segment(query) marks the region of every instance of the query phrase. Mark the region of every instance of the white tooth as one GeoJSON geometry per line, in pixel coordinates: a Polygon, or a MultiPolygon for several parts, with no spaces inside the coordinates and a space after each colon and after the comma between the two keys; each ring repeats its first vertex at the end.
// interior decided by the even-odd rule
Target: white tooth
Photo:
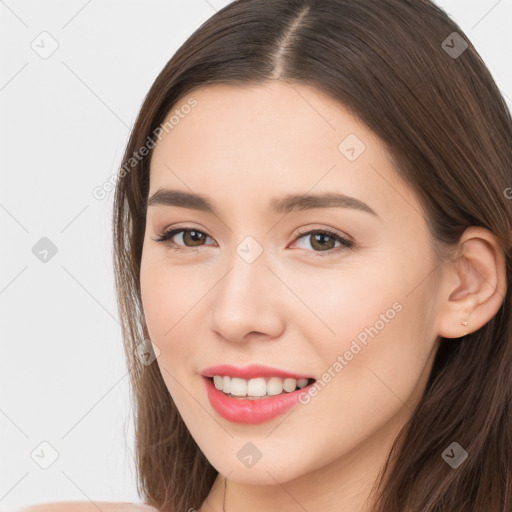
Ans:
{"type": "Polygon", "coordinates": [[[292,392],[295,391],[297,382],[296,379],[292,378],[286,378],[285,380],[284,378],[283,387],[284,391],[288,392],[292,392]]]}
{"type": "Polygon", "coordinates": [[[245,379],[237,378],[233,377],[231,380],[231,394],[235,396],[246,396],[247,392],[247,382],[245,379]]]}
{"type": "Polygon", "coordinates": [[[302,388],[306,386],[308,382],[308,379],[301,379],[297,380],[297,386],[300,388],[302,388]]]}
{"type": "Polygon", "coordinates": [[[247,391],[247,395],[255,397],[260,396],[265,396],[267,392],[267,386],[266,382],[264,378],[257,378],[248,380],[247,391]]]}
{"type": "Polygon", "coordinates": [[[213,375],[213,381],[215,386],[218,390],[222,390],[223,388],[223,380],[222,376],[215,375],[214,377],[213,375]]]}
{"type": "Polygon", "coordinates": [[[269,396],[281,394],[283,390],[283,381],[281,378],[275,377],[271,377],[268,382],[267,385],[267,393],[269,396]]]}
{"type": "Polygon", "coordinates": [[[223,392],[229,394],[231,389],[231,377],[227,376],[224,376],[223,379],[223,383],[222,388],[223,392]]]}

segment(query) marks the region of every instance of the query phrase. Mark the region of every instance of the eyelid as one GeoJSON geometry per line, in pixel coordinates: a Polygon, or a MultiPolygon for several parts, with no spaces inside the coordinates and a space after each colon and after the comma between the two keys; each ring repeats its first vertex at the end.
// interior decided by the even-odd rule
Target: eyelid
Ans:
{"type": "Polygon", "coordinates": [[[309,255],[315,258],[321,258],[336,257],[342,252],[349,250],[353,251],[356,247],[355,241],[348,235],[343,234],[334,228],[319,227],[313,228],[303,228],[296,234],[292,243],[295,243],[306,235],[312,235],[316,233],[327,233],[329,237],[334,238],[340,245],[337,247],[323,251],[316,251],[306,250],[309,255]]]}
{"type": "MultiPolygon", "coordinates": [[[[306,234],[313,231],[324,231],[331,232],[350,241],[355,243],[351,236],[336,229],[331,227],[322,226],[321,224],[316,226],[310,227],[299,228],[297,232],[295,233],[294,240],[299,236],[306,234]]],[[[182,225],[178,224],[168,228],[164,228],[161,232],[161,234],[165,234],[178,229],[187,230],[191,230],[200,232],[204,234],[213,239],[215,238],[212,236],[202,227],[198,228],[194,226],[186,225],[182,225]]]]}
{"type": "MultiPolygon", "coordinates": [[[[341,232],[334,228],[316,225],[318,227],[311,227],[299,228],[293,238],[292,243],[294,243],[306,235],[311,235],[317,232],[332,235],[340,244],[340,246],[324,251],[317,251],[305,250],[310,253],[315,257],[325,257],[335,255],[341,251],[354,248],[355,242],[352,237],[341,232]]],[[[204,236],[213,240],[217,243],[214,238],[206,230],[198,229],[194,226],[186,225],[175,225],[169,228],[165,228],[158,237],[154,241],[168,245],[170,249],[185,252],[197,252],[203,246],[186,246],[173,243],[169,240],[179,233],[187,231],[193,231],[201,233],[204,236]]]]}
{"type": "Polygon", "coordinates": [[[185,225],[178,225],[180,224],[165,228],[157,234],[157,239],[153,238],[152,237],[153,241],[169,245],[173,249],[188,251],[192,251],[193,252],[200,247],[190,247],[174,244],[170,242],[170,238],[172,238],[181,232],[189,231],[193,231],[198,232],[213,240],[215,240],[207,231],[203,229],[199,229],[193,226],[185,225]]]}
{"type": "Polygon", "coordinates": [[[307,234],[313,232],[330,232],[335,235],[348,241],[355,244],[355,242],[351,236],[334,228],[325,226],[318,225],[315,227],[300,228],[294,236],[294,240],[302,235],[307,234]]]}

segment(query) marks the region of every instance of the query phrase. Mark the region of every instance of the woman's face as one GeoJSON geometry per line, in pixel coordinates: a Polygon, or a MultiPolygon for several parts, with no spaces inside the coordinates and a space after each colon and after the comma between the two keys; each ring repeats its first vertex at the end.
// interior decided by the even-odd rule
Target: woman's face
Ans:
{"type": "Polygon", "coordinates": [[[173,108],[172,128],[157,143],[151,161],[149,198],[160,192],[149,204],[140,273],[143,305],[149,336],[160,352],[156,361],[174,402],[196,442],[215,468],[234,482],[257,483],[284,482],[326,467],[339,472],[349,467],[374,468],[390,448],[392,440],[415,407],[426,384],[437,345],[436,315],[440,302],[435,281],[438,267],[419,203],[394,170],[382,142],[340,104],[312,88],[275,83],[246,88],[216,84],[197,89],[173,108]],[[211,211],[200,201],[191,201],[188,194],[195,194],[208,201],[211,211]],[[165,243],[156,241],[164,232],[177,230],[165,243]],[[162,194],[166,189],[182,193],[181,197],[162,194]],[[264,397],[240,398],[246,392],[264,397]],[[269,368],[256,368],[243,373],[251,364],[269,368]],[[207,369],[224,364],[234,368],[207,369]]]}

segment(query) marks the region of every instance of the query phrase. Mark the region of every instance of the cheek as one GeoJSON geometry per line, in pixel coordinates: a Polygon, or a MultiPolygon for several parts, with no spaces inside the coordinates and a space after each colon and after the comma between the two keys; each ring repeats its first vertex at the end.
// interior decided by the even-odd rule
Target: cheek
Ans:
{"type": "MultiPolygon", "coordinates": [[[[417,334],[425,335],[424,328],[429,321],[425,306],[432,301],[433,290],[429,289],[425,276],[432,263],[418,250],[409,254],[404,250],[395,250],[398,245],[385,250],[372,252],[364,258],[349,258],[337,268],[325,269],[313,269],[307,272],[290,272],[282,279],[288,283],[293,283],[293,291],[303,304],[295,303],[295,318],[302,326],[306,339],[315,340],[316,347],[325,362],[331,361],[353,347],[353,354],[358,353],[357,359],[362,360],[370,345],[375,345],[374,350],[383,361],[391,357],[401,358],[392,351],[397,350],[411,350],[416,342],[423,347],[417,334]],[[359,352],[356,343],[362,347],[359,352]]],[[[421,356],[427,357],[426,350],[419,349],[421,356]]],[[[346,354],[351,359],[352,354],[346,354]]]]}
{"type": "Polygon", "coordinates": [[[215,279],[207,266],[197,267],[190,265],[171,265],[164,251],[146,251],[142,256],[140,278],[143,310],[149,336],[151,340],[161,351],[157,361],[164,379],[170,392],[178,398],[183,389],[176,383],[187,381],[197,370],[197,354],[204,354],[202,343],[207,335],[205,329],[208,304],[208,291],[215,285],[215,279]]]}
{"type": "Polygon", "coordinates": [[[323,365],[321,380],[325,381],[325,390],[321,393],[329,396],[340,408],[340,414],[347,410],[358,411],[363,406],[375,411],[401,404],[393,393],[405,398],[412,393],[424,374],[425,367],[431,355],[434,339],[430,339],[428,330],[429,314],[425,312],[425,305],[432,299],[430,290],[418,284],[424,276],[424,267],[411,261],[405,266],[396,264],[399,258],[386,258],[391,264],[369,265],[363,269],[346,267],[338,272],[294,277],[294,291],[310,309],[311,313],[301,306],[299,315],[295,314],[296,321],[300,322],[303,337],[308,340],[323,365]]]}
{"type": "Polygon", "coordinates": [[[290,273],[283,280],[288,283],[293,283],[293,291],[303,304],[291,299],[288,306],[293,305],[290,313],[295,322],[299,322],[304,332],[305,338],[315,342],[317,349],[330,358],[349,349],[352,340],[357,338],[364,344],[370,335],[364,330],[375,324],[380,332],[395,318],[403,300],[400,281],[395,279],[391,269],[384,270],[382,265],[375,269],[353,265],[340,265],[340,269],[315,269],[311,271],[290,273]]]}
{"type": "Polygon", "coordinates": [[[183,339],[190,340],[190,318],[186,314],[190,307],[191,297],[193,286],[187,285],[180,272],[174,272],[172,277],[167,265],[159,261],[152,255],[147,254],[142,257],[140,279],[143,310],[149,336],[152,342],[159,348],[160,352],[156,361],[165,384],[181,414],[187,414],[187,401],[180,383],[184,382],[190,370],[184,362],[190,360],[190,353],[194,346],[190,343],[182,343],[183,339]]]}
{"type": "Polygon", "coordinates": [[[152,339],[158,344],[157,340],[167,345],[171,342],[175,333],[185,318],[188,310],[199,300],[201,291],[189,274],[182,268],[178,268],[173,272],[169,270],[169,265],[157,254],[147,251],[143,253],[140,276],[142,305],[149,333],[152,339]]]}

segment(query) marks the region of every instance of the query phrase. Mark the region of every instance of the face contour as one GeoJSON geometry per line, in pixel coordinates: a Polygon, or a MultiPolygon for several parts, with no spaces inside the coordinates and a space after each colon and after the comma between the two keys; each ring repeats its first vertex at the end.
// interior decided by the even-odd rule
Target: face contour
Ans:
{"type": "Polygon", "coordinates": [[[335,101],[312,88],[275,83],[247,88],[215,84],[195,90],[174,107],[172,113],[192,97],[198,102],[155,146],[151,164],[149,198],[163,188],[206,196],[215,212],[156,202],[148,207],[141,271],[143,308],[150,337],[161,353],[156,360],[174,402],[196,442],[216,469],[236,484],[275,484],[350,471],[353,476],[374,470],[390,448],[390,443],[417,403],[427,380],[437,343],[435,317],[438,304],[434,270],[437,264],[419,203],[394,170],[379,139],[335,101]],[[256,364],[315,379],[315,383],[294,392],[299,398],[275,417],[265,407],[252,410],[248,399],[231,398],[228,405],[203,374],[208,367],[225,364],[240,368],[256,364]],[[314,202],[286,211],[274,211],[271,202],[293,194],[343,194],[366,204],[356,209],[356,201],[324,206],[314,202]],[[181,228],[166,242],[156,242],[163,233],[181,228]],[[206,388],[224,411],[224,416],[211,403],[206,388]]]}

